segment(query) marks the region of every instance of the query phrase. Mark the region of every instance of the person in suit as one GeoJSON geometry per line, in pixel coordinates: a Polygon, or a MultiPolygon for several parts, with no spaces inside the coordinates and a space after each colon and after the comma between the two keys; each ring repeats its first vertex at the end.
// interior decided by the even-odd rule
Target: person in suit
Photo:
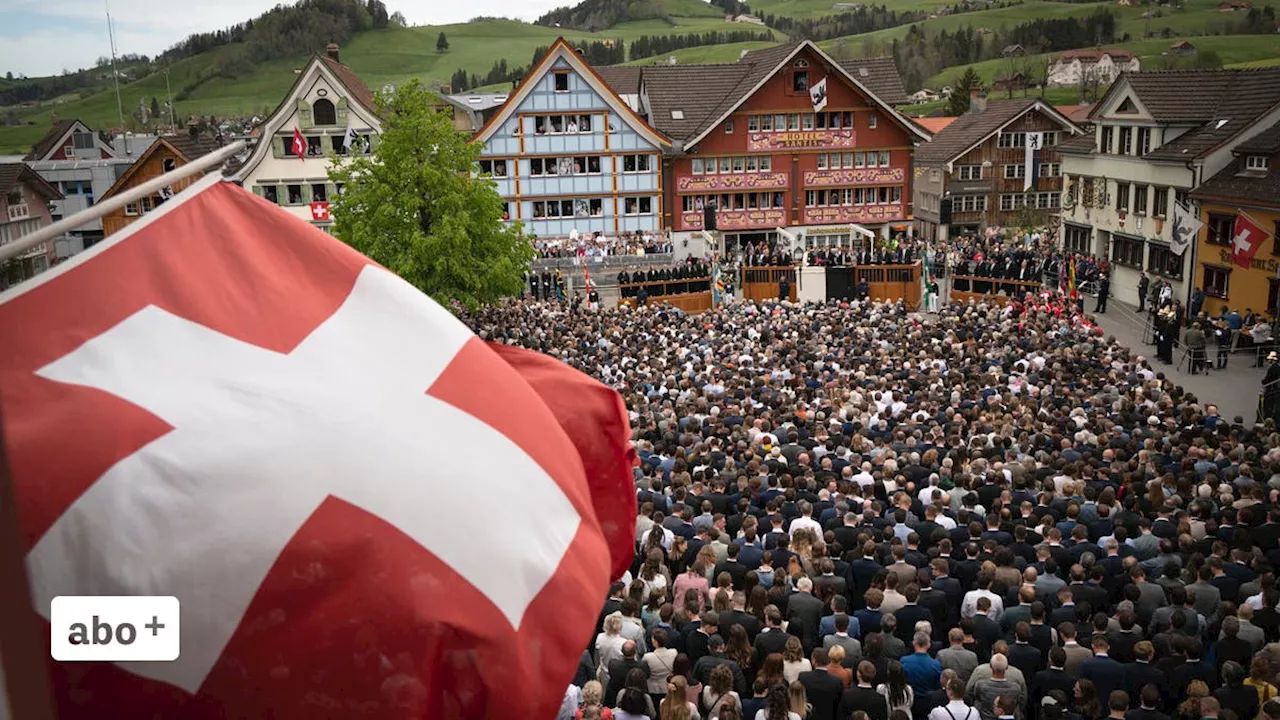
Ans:
{"type": "Polygon", "coordinates": [[[1077,679],[1065,671],[1066,655],[1062,647],[1054,647],[1049,654],[1049,667],[1037,673],[1032,679],[1030,693],[1033,706],[1039,706],[1041,700],[1052,691],[1057,690],[1062,692],[1068,697],[1072,697],[1077,679]]]}
{"type": "Polygon", "coordinates": [[[813,595],[813,582],[807,577],[801,577],[796,586],[796,590],[789,598],[787,604],[789,626],[788,631],[792,634],[798,636],[808,651],[820,645],[818,629],[824,609],[823,602],[813,595]]]}
{"type": "Polygon", "coordinates": [[[782,629],[782,617],[780,611],[775,607],[769,607],[765,612],[765,626],[756,637],[753,646],[753,667],[759,668],[764,664],[764,660],[771,654],[782,654],[785,649],[786,643],[790,635],[782,629]]]}
{"type": "Polygon", "coordinates": [[[838,709],[838,716],[843,720],[849,718],[856,712],[864,712],[868,720],[888,720],[888,707],[884,696],[876,691],[874,684],[877,678],[876,666],[869,661],[864,660],[858,664],[854,685],[842,694],[838,709]]]}
{"type": "Polygon", "coordinates": [[[1108,655],[1109,643],[1105,636],[1095,636],[1092,641],[1092,645],[1094,656],[1081,664],[1079,677],[1093,682],[1098,693],[1099,697],[1109,697],[1113,691],[1122,689],[1124,685],[1124,669],[1122,665],[1108,655]]]}
{"type": "Polygon", "coordinates": [[[868,540],[862,545],[862,557],[850,562],[846,577],[846,586],[850,592],[856,610],[866,606],[865,594],[871,589],[872,581],[881,570],[881,566],[876,557],[876,546],[874,541],[868,540]]]}
{"type": "Polygon", "coordinates": [[[617,694],[624,687],[627,676],[631,670],[638,668],[647,673],[647,668],[643,662],[637,658],[637,646],[632,640],[626,640],[622,646],[622,657],[608,661],[607,670],[608,685],[604,688],[604,702],[611,704],[615,702],[617,694]]]}
{"type": "Polygon", "coordinates": [[[977,599],[977,610],[971,619],[974,627],[973,636],[976,642],[977,654],[980,661],[985,662],[989,661],[992,653],[992,645],[1001,638],[1001,632],[999,624],[988,616],[992,605],[990,599],[984,596],[977,599]]]}
{"type": "Polygon", "coordinates": [[[1216,643],[1215,668],[1219,673],[1226,662],[1234,661],[1245,667],[1249,664],[1254,653],[1254,649],[1248,641],[1239,637],[1240,621],[1238,617],[1230,616],[1223,619],[1221,632],[1222,638],[1216,643]]]}
{"type": "MultiPolygon", "coordinates": [[[[1163,686],[1166,680],[1164,674],[1154,666],[1153,661],[1155,656],[1154,645],[1149,641],[1140,641],[1134,647],[1135,661],[1124,666],[1124,687],[1131,696],[1139,696],[1144,692],[1144,688],[1149,685],[1155,686],[1157,690],[1163,686]]],[[[1159,706],[1158,700],[1155,706],[1159,706]]]]}
{"type": "Polygon", "coordinates": [[[932,582],[926,572],[921,572],[919,578],[919,597],[916,602],[921,607],[926,609],[930,614],[934,640],[943,640],[945,630],[948,626],[948,616],[949,608],[946,595],[942,592],[932,587],[932,582]]]}
{"type": "Polygon", "coordinates": [[[1020,622],[1014,628],[1014,643],[1010,648],[1009,661],[1011,666],[1018,668],[1023,673],[1024,677],[1033,678],[1040,670],[1044,669],[1044,657],[1041,653],[1031,642],[1031,631],[1030,624],[1026,622],[1020,622]]]}
{"type": "MultiPolygon", "coordinates": [[[[726,633],[734,625],[742,626],[747,635],[750,642],[754,642],[761,629],[758,619],[752,614],[745,612],[746,594],[739,590],[735,590],[731,597],[732,609],[720,614],[719,621],[720,626],[724,628],[726,633]]],[[[735,546],[730,545],[730,551],[735,546]]]]}
{"type": "Polygon", "coordinates": [[[1139,691],[1140,704],[1139,708],[1131,708],[1124,714],[1124,720],[1171,720],[1168,715],[1160,711],[1161,699],[1159,688],[1154,684],[1147,684],[1139,691]]]}
{"type": "Polygon", "coordinates": [[[848,634],[850,619],[849,615],[841,614],[835,617],[835,632],[823,638],[823,649],[830,651],[831,647],[839,646],[843,648],[845,655],[844,666],[852,668],[862,658],[861,642],[848,634]]]}
{"type": "Polygon", "coordinates": [[[834,561],[830,558],[823,558],[818,562],[820,575],[814,579],[814,585],[820,595],[822,586],[830,586],[834,595],[847,595],[847,582],[845,578],[835,574],[835,570],[834,561]]]}
{"type": "Polygon", "coordinates": [[[926,621],[932,625],[935,621],[932,611],[918,604],[921,594],[921,589],[914,582],[906,586],[904,594],[908,603],[894,613],[897,623],[896,636],[905,643],[911,642],[914,636],[917,622],[926,621]]]}
{"type": "Polygon", "coordinates": [[[949,647],[937,652],[937,658],[943,668],[955,671],[960,680],[966,683],[979,663],[978,658],[975,652],[965,647],[965,632],[959,628],[953,628],[948,631],[948,637],[949,647]]]}
{"type": "Polygon", "coordinates": [[[1093,657],[1091,650],[1077,643],[1077,631],[1074,623],[1066,622],[1058,627],[1058,631],[1063,643],[1063,649],[1066,654],[1065,669],[1069,674],[1078,677],[1080,666],[1087,660],[1093,657]]]}
{"type": "Polygon", "coordinates": [[[827,671],[828,659],[827,651],[822,648],[816,648],[811,655],[812,670],[801,672],[797,679],[805,689],[808,702],[813,709],[807,717],[813,720],[835,720],[837,708],[844,692],[843,680],[827,671]]]}

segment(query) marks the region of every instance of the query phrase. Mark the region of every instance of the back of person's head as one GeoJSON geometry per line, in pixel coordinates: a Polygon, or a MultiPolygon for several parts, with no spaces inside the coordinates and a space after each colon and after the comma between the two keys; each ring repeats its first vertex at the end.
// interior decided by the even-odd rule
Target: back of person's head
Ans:
{"type": "Polygon", "coordinates": [[[1108,707],[1111,711],[1122,712],[1126,711],[1129,707],[1130,703],[1130,699],[1128,693],[1122,690],[1115,690],[1110,693],[1108,701],[1108,707]]]}
{"type": "Polygon", "coordinates": [[[991,656],[990,665],[993,675],[1002,675],[1009,667],[1007,658],[1004,654],[996,653],[991,656]]]}
{"type": "Polygon", "coordinates": [[[1059,646],[1054,646],[1050,649],[1049,656],[1050,667],[1061,668],[1065,667],[1066,657],[1065,650],[1059,646]]]}
{"type": "Polygon", "coordinates": [[[1222,665],[1221,672],[1221,677],[1224,683],[1228,686],[1238,686],[1242,684],[1245,678],[1245,670],[1241,664],[1233,660],[1229,660],[1222,665]]]}
{"type": "Polygon", "coordinates": [[[1017,697],[1010,695],[1003,695],[997,697],[995,701],[996,710],[999,716],[1004,717],[1014,716],[1017,705],[1017,697]]]}

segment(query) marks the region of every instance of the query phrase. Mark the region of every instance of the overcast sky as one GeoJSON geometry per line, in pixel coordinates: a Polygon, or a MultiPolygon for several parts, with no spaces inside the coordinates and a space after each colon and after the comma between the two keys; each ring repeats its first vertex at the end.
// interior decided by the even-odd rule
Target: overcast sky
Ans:
{"type": "MultiPolygon", "coordinates": [[[[36,76],[92,66],[97,58],[110,55],[104,0],[0,0],[4,21],[0,26],[0,77],[6,72],[36,76]]],[[[254,17],[279,4],[281,0],[192,0],[176,4],[157,3],[153,0],[107,0],[114,21],[118,53],[158,54],[192,33],[219,29],[254,17]]],[[[573,2],[569,0],[384,0],[390,12],[401,11],[412,25],[460,23],[479,15],[502,16],[531,20],[550,9],[573,2]]]]}

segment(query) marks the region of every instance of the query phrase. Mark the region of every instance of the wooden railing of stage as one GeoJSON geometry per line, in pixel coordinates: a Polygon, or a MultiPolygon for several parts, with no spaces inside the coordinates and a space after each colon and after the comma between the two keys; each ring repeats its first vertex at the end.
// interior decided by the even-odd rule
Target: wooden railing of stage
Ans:
{"type": "Polygon", "coordinates": [[[917,262],[910,265],[861,265],[854,267],[854,288],[864,281],[869,285],[869,296],[871,300],[894,302],[902,299],[910,310],[917,310],[920,306],[922,288],[921,284],[922,272],[922,262],[917,262]]]}
{"type": "Polygon", "coordinates": [[[951,278],[950,300],[954,303],[968,303],[970,299],[979,302],[1002,305],[1007,304],[1013,296],[1009,294],[1011,291],[1019,297],[1028,292],[1037,293],[1043,288],[1043,281],[1025,281],[963,275],[956,275],[951,278]],[[974,292],[975,283],[981,284],[985,283],[989,290],[988,292],[974,292]],[[956,289],[957,284],[965,289],[960,290],[956,289]]]}
{"type": "Polygon", "coordinates": [[[638,289],[644,287],[648,297],[648,304],[667,304],[690,313],[702,312],[712,308],[711,278],[707,277],[664,281],[619,284],[620,295],[619,304],[635,305],[638,289]],[[689,292],[688,287],[701,285],[708,289],[689,292]]]}
{"type": "Polygon", "coordinates": [[[788,299],[795,302],[797,295],[797,279],[795,266],[749,266],[742,269],[742,298],[758,302],[766,300],[777,300],[780,296],[780,287],[781,281],[784,277],[789,280],[790,288],[788,299]]]}

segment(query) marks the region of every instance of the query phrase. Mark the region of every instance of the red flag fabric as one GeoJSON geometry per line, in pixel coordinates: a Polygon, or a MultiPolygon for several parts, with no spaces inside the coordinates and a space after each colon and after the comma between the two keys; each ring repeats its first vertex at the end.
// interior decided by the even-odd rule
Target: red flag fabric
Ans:
{"type": "Polygon", "coordinates": [[[293,133],[292,142],[292,149],[295,155],[301,159],[305,159],[307,152],[307,143],[299,128],[295,128],[293,133]]]}
{"type": "Polygon", "coordinates": [[[1244,268],[1249,268],[1254,257],[1269,236],[1267,232],[1246,213],[1240,212],[1235,219],[1232,241],[1234,263],[1244,268]]]}
{"type": "Polygon", "coordinates": [[[0,411],[37,619],[47,630],[51,599],[60,595],[175,595],[181,601],[181,655],[174,663],[49,663],[60,718],[292,718],[552,717],[590,637],[611,575],[615,520],[634,502],[634,486],[621,455],[628,426],[617,395],[579,375],[489,347],[425,295],[334,238],[237,187],[210,176],[95,247],[0,296],[0,411]]]}
{"type": "Polygon", "coordinates": [[[631,430],[625,405],[618,394],[592,378],[551,357],[535,352],[499,343],[490,343],[490,347],[516,370],[542,398],[577,448],[583,462],[596,514],[611,551],[613,578],[621,577],[630,567],[635,555],[635,524],[637,501],[633,484],[628,492],[619,492],[616,477],[632,477],[632,468],[638,464],[638,456],[631,442],[631,430]]]}

